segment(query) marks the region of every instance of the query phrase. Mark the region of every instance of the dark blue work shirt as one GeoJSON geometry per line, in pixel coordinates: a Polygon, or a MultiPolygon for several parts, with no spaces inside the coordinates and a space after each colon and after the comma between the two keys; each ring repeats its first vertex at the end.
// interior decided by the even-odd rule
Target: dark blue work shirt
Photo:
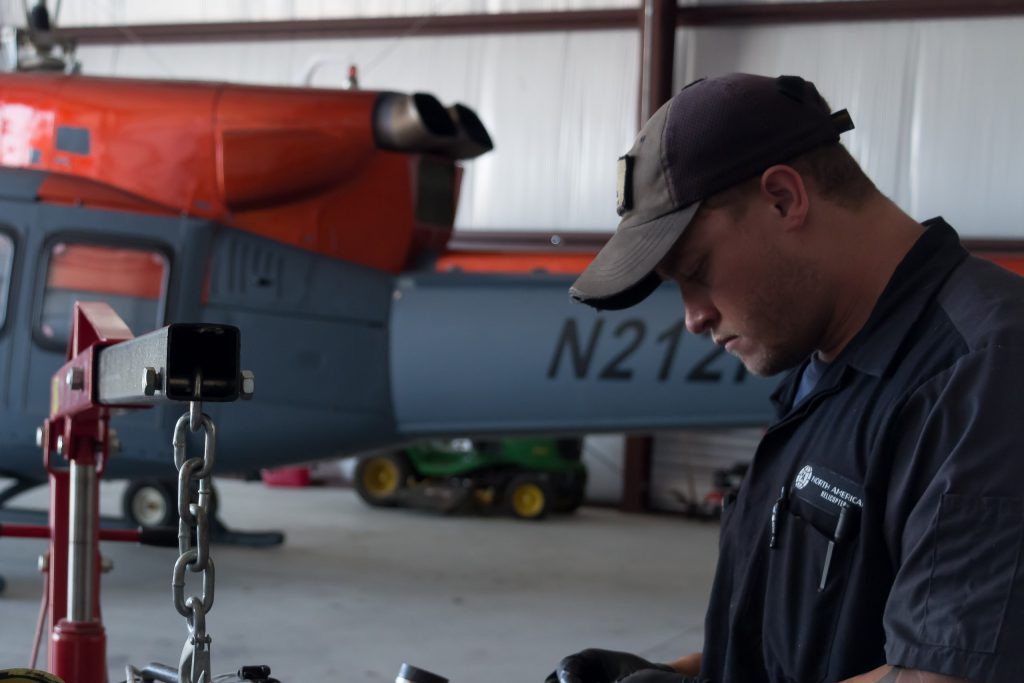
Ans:
{"type": "Polygon", "coordinates": [[[820,359],[815,352],[804,365],[798,381],[797,388],[792,402],[794,406],[798,405],[804,398],[810,394],[824,373],[828,366],[826,362],[820,359]]]}
{"type": "Polygon", "coordinates": [[[766,432],[735,502],[723,512],[719,562],[707,615],[702,675],[716,683],[833,683],[890,664],[988,683],[1024,682],[1024,299],[1024,280],[992,263],[967,255],[952,227],[935,218],[896,270],[864,328],[826,368],[808,397],[793,405],[800,371],[792,372],[773,396],[780,418],[766,432]]]}

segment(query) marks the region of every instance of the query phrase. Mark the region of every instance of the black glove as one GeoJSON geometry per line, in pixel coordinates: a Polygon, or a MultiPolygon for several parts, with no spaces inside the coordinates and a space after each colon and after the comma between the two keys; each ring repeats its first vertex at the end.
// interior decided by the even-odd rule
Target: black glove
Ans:
{"type": "Polygon", "coordinates": [[[641,670],[622,679],[619,683],[703,683],[699,679],[687,676],[674,671],[670,672],[658,669],[641,670]]]}
{"type": "MultiPolygon", "coordinates": [[[[617,683],[637,672],[646,671],[674,674],[677,678],[653,679],[651,683],[686,683],[686,679],[666,665],[653,663],[630,653],[590,648],[564,658],[555,670],[545,679],[545,683],[617,683]]],[[[644,683],[640,678],[634,683],[644,683]]]]}

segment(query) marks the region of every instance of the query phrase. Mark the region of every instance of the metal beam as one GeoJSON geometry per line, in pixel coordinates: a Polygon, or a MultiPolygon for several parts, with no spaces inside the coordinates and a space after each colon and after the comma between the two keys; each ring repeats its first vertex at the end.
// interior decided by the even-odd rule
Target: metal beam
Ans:
{"type": "Polygon", "coordinates": [[[172,400],[232,401],[245,395],[240,368],[240,334],[238,328],[226,325],[176,323],[142,336],[100,349],[97,360],[95,401],[107,405],[147,405],[172,400]]]}
{"type": "MultiPolygon", "coordinates": [[[[138,43],[172,43],[388,37],[533,32],[615,30],[639,29],[642,24],[642,12],[632,9],[609,9],[479,14],[300,20],[63,27],[55,31],[59,36],[76,39],[80,45],[108,45],[138,43]]],[[[973,18],[1024,14],[1024,0],[849,0],[843,1],[770,3],[679,7],[675,10],[677,26],[722,26],[957,18],[973,18]]]]}
{"type": "Polygon", "coordinates": [[[659,107],[670,99],[673,89],[673,72],[677,6],[675,0],[644,0],[644,9],[641,54],[641,86],[638,128],[642,126],[659,107]]]}
{"type": "Polygon", "coordinates": [[[685,7],[678,10],[678,26],[722,26],[900,20],[914,20],[952,18],[975,18],[1024,14],[1024,0],[843,0],[827,2],[799,2],[685,7]]]}
{"type": "Polygon", "coordinates": [[[79,45],[184,42],[286,40],[334,38],[404,37],[412,35],[444,35],[630,29],[640,26],[640,11],[632,9],[500,13],[490,14],[412,16],[369,18],[268,21],[117,26],[65,27],[58,30],[59,36],[77,39],[79,45]]]}
{"type": "MultiPolygon", "coordinates": [[[[454,232],[447,246],[449,252],[470,251],[558,253],[597,253],[612,235],[614,231],[578,231],[572,230],[552,233],[525,228],[517,231],[461,230],[454,232]]],[[[1024,253],[1024,240],[1017,238],[981,238],[963,237],[962,242],[969,251],[1007,254],[1024,253]]]]}

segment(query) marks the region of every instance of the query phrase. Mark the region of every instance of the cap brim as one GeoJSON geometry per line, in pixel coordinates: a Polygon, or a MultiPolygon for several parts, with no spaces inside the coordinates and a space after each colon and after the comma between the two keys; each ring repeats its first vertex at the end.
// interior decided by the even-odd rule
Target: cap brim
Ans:
{"type": "Polygon", "coordinates": [[[684,232],[701,205],[699,201],[682,209],[638,225],[618,229],[568,291],[572,300],[602,310],[619,310],[633,306],[651,294],[661,282],[654,269],[684,232]]]}

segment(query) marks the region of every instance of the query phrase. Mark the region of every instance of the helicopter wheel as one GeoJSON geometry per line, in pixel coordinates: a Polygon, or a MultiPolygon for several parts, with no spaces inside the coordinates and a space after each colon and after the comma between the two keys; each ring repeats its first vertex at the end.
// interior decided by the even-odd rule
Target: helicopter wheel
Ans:
{"type": "Polygon", "coordinates": [[[153,479],[131,480],[122,497],[122,511],[125,518],[134,525],[146,528],[172,526],[178,517],[176,483],[170,481],[153,479]]]}
{"type": "MultiPolygon", "coordinates": [[[[169,480],[149,479],[131,480],[122,497],[122,512],[125,518],[134,525],[145,528],[175,526],[178,520],[177,482],[169,480]]],[[[209,519],[215,518],[218,508],[218,491],[213,488],[208,514],[209,519]]],[[[193,492],[192,501],[196,501],[196,493],[193,492]]]]}

